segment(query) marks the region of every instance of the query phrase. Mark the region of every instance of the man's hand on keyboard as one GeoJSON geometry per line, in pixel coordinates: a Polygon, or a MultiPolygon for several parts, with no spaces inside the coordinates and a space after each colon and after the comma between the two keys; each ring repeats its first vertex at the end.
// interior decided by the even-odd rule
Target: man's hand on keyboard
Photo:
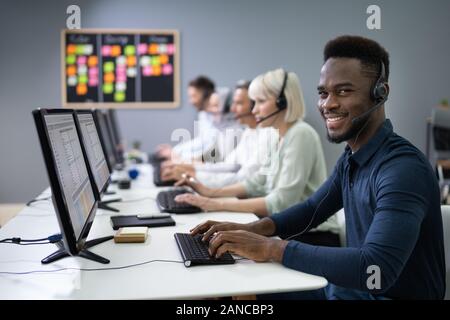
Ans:
{"type": "Polygon", "coordinates": [[[288,242],[287,241],[270,238],[246,231],[242,230],[234,230],[232,231],[221,231],[217,232],[210,238],[209,245],[209,253],[217,258],[226,252],[239,255],[239,256],[260,262],[271,261],[281,262],[285,248],[288,242]]]}
{"type": "Polygon", "coordinates": [[[176,196],[174,200],[177,202],[183,202],[200,208],[205,211],[217,211],[221,209],[221,201],[217,199],[214,199],[189,193],[187,193],[176,196]]]}
{"type": "Polygon", "coordinates": [[[251,226],[248,224],[244,224],[229,222],[223,222],[210,220],[200,224],[190,230],[192,236],[194,236],[198,234],[202,234],[202,241],[208,241],[216,232],[221,231],[242,230],[251,231],[251,226]]]}

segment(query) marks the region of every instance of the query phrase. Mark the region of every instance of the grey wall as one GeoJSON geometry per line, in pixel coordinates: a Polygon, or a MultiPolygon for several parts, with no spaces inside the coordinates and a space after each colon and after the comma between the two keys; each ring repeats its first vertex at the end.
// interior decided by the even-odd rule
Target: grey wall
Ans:
{"type": "Polygon", "coordinates": [[[246,0],[220,1],[216,0],[86,1],[13,1],[0,2],[0,153],[0,202],[26,201],[42,191],[48,184],[42,158],[30,112],[37,106],[57,106],[61,104],[60,53],[59,31],[65,27],[66,9],[69,4],[77,4],[81,6],[82,28],[162,28],[179,29],[181,37],[181,70],[182,104],[179,109],[167,111],[159,110],[125,110],[118,113],[123,134],[127,140],[141,139],[144,149],[150,150],[157,144],[168,140],[173,129],[180,127],[191,128],[195,115],[193,108],[187,105],[185,90],[188,80],[201,73],[211,76],[218,85],[232,86],[238,79],[252,77],[267,70],[281,66],[297,73],[301,80],[307,105],[307,120],[321,133],[328,167],[330,171],[344,145],[330,145],[325,138],[325,131],[315,106],[317,97],[316,88],[322,60],[322,49],[327,40],[341,34],[357,34],[370,37],[382,43],[391,54],[391,97],[387,104],[387,112],[398,132],[423,150],[425,145],[425,119],[439,100],[450,95],[450,66],[448,62],[450,55],[450,18],[450,1],[378,1],[372,0],[312,1],[286,0],[274,1],[246,0]],[[371,4],[379,4],[382,10],[382,31],[371,31],[366,28],[366,7],[371,4]]]}

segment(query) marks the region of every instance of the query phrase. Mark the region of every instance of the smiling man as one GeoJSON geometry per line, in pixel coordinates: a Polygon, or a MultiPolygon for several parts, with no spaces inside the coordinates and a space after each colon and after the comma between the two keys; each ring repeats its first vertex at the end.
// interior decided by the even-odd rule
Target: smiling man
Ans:
{"type": "Polygon", "coordinates": [[[324,277],[330,282],[327,287],[316,291],[271,295],[270,298],[319,299],[442,299],[445,291],[445,262],[443,244],[443,234],[438,183],[431,167],[424,155],[408,141],[394,133],[391,121],[385,118],[384,104],[389,94],[389,56],[385,49],[373,40],[355,36],[341,36],[327,43],[318,88],[319,97],[318,108],[325,122],[328,138],[332,143],[346,142],[347,146],[327,181],[306,201],[273,216],[248,224],[209,221],[194,228],[191,233],[204,233],[205,239],[211,236],[210,252],[218,256],[227,251],[258,261],[277,261],[290,268],[324,277]],[[321,223],[342,207],[345,211],[347,247],[331,248],[310,245],[289,239],[305,232],[321,223]],[[278,240],[267,236],[281,235],[286,240],[278,240]]]}

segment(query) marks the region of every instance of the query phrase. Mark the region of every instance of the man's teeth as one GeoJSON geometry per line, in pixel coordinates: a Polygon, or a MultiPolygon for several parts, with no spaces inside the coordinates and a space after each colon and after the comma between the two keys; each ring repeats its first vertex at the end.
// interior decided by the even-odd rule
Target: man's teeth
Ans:
{"type": "Polygon", "coordinates": [[[328,117],[327,120],[329,122],[335,122],[340,120],[344,118],[344,116],[331,116],[333,117],[328,117]]]}

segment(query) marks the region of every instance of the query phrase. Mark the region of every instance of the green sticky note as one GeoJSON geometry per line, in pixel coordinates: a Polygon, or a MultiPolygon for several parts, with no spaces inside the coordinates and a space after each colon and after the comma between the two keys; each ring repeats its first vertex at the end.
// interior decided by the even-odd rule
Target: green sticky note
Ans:
{"type": "Polygon", "coordinates": [[[71,64],[75,64],[76,60],[76,56],[72,54],[70,56],[69,54],[66,58],[66,64],[70,65],[71,64]]]}
{"type": "Polygon", "coordinates": [[[117,102],[121,102],[125,101],[125,92],[123,91],[116,91],[114,94],[114,100],[117,102]]]}
{"type": "Polygon", "coordinates": [[[158,56],[153,56],[152,59],[152,65],[155,66],[159,66],[160,64],[160,57],[158,56]]]}
{"type": "Polygon", "coordinates": [[[105,73],[114,71],[114,62],[110,61],[106,61],[108,62],[105,62],[103,66],[103,70],[105,73]]]}
{"type": "Polygon", "coordinates": [[[126,56],[135,55],[136,49],[135,51],[135,46],[133,45],[126,45],[124,49],[124,52],[126,56]]]}
{"type": "Polygon", "coordinates": [[[87,83],[88,78],[87,75],[79,75],[78,78],[78,83],[87,83]]]}
{"type": "Polygon", "coordinates": [[[106,94],[110,94],[112,93],[114,88],[112,83],[105,83],[107,84],[103,84],[103,92],[106,94]]]}
{"type": "Polygon", "coordinates": [[[78,55],[83,55],[85,51],[85,46],[83,45],[76,45],[76,49],[75,53],[78,55]]]}

